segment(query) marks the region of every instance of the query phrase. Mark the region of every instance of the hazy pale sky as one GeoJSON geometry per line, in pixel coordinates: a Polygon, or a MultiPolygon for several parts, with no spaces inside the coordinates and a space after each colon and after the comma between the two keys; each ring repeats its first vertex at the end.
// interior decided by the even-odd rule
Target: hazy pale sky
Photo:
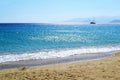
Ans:
{"type": "Polygon", "coordinates": [[[82,18],[91,17],[108,16],[119,16],[120,14],[120,0],[0,0],[0,20],[1,24],[3,22],[57,22],[67,20],[74,18],[82,18]]]}

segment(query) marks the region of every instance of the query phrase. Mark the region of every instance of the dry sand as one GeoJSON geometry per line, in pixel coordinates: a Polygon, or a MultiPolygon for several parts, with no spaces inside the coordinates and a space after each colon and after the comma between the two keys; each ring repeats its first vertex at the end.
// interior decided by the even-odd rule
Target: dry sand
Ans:
{"type": "Polygon", "coordinates": [[[104,59],[91,61],[81,62],[76,62],[64,64],[57,64],[45,66],[31,68],[27,68],[23,67],[24,68],[15,69],[1,70],[0,73],[0,80],[120,80],[120,53],[115,53],[117,54],[113,57],[108,58],[104,59]]]}

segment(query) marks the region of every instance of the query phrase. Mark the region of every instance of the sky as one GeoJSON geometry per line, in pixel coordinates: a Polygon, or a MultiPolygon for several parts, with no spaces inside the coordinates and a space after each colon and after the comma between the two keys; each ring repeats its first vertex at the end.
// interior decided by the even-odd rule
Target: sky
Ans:
{"type": "Polygon", "coordinates": [[[53,23],[57,22],[64,21],[76,18],[84,18],[93,17],[108,16],[112,17],[120,15],[120,0],[0,0],[0,23],[34,23],[50,23],[54,22],[53,23]]]}

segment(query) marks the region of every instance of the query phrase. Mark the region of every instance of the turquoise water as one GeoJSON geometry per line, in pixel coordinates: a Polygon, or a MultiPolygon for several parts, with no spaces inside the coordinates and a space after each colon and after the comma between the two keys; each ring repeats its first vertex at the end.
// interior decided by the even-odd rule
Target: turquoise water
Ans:
{"type": "Polygon", "coordinates": [[[104,52],[108,52],[120,50],[120,25],[109,25],[106,24],[102,25],[60,25],[42,24],[19,24],[15,23],[17,24],[0,24],[0,62],[13,61],[23,60],[30,59],[44,59],[49,58],[64,57],[76,54],[93,53],[104,52]]]}

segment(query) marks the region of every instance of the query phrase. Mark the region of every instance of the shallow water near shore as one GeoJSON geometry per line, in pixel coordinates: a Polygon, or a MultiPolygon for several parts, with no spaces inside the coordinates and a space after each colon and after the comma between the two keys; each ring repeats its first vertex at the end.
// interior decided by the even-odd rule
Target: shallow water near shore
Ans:
{"type": "Polygon", "coordinates": [[[63,57],[54,58],[40,59],[34,59],[26,60],[14,61],[10,62],[12,61],[8,62],[5,62],[0,64],[0,70],[7,69],[15,68],[28,67],[28,68],[31,67],[42,66],[49,65],[60,64],[78,62],[84,62],[88,61],[97,60],[105,58],[112,57],[114,56],[115,52],[111,52],[109,53],[93,53],[89,54],[91,53],[86,54],[72,55],[73,56],[63,57]]]}
{"type": "Polygon", "coordinates": [[[59,58],[66,57],[73,55],[97,53],[108,53],[120,50],[120,25],[114,25],[110,24],[102,25],[62,25],[44,24],[19,24],[15,23],[17,24],[0,24],[0,63],[4,62],[15,61],[23,60],[38,59],[43,59],[56,58],[61,57],[59,58]]]}

